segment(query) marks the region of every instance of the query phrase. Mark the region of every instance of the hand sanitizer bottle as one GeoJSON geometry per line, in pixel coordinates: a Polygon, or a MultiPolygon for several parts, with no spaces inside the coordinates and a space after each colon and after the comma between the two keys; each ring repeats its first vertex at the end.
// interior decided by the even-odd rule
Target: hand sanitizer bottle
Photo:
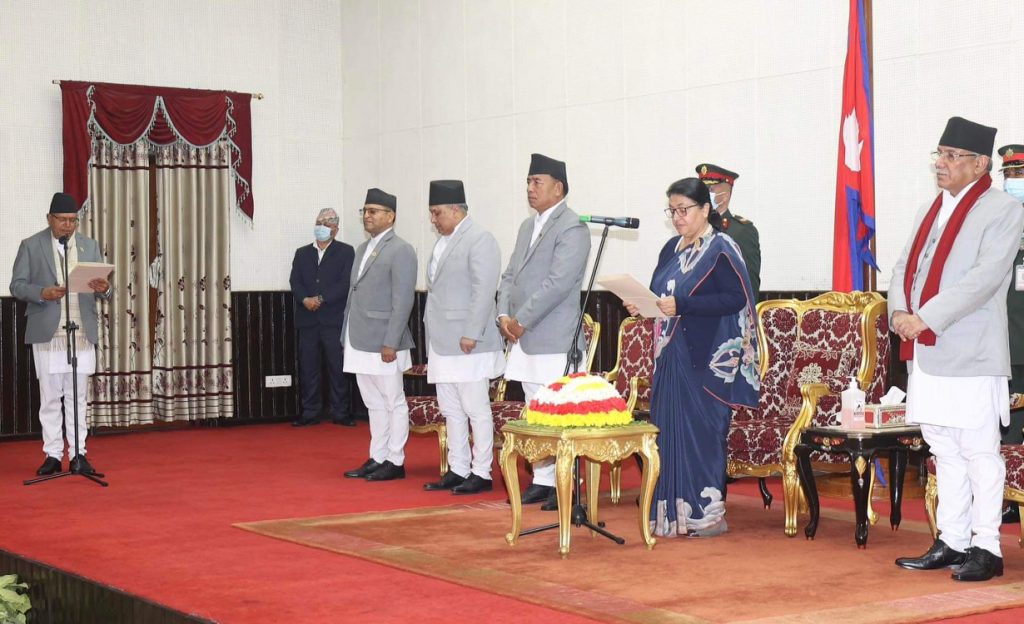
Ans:
{"type": "Polygon", "coordinates": [[[850,386],[841,393],[841,426],[845,429],[863,429],[865,426],[865,403],[866,399],[865,392],[859,388],[856,377],[851,375],[850,386]]]}

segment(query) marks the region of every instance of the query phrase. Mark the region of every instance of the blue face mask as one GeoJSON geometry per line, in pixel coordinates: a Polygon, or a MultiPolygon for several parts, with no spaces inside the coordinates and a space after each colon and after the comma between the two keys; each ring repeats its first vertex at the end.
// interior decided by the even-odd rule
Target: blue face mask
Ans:
{"type": "Polygon", "coordinates": [[[316,225],[314,228],[314,236],[317,241],[322,242],[327,241],[331,239],[331,230],[329,227],[322,225],[316,225]]]}
{"type": "Polygon", "coordinates": [[[1024,178],[1006,178],[1004,181],[1004,191],[1011,195],[1020,202],[1024,203],[1024,178]]]}

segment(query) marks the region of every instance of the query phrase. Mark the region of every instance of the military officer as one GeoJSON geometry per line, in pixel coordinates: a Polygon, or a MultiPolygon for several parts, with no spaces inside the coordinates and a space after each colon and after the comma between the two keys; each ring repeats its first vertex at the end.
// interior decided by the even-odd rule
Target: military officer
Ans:
{"type": "Polygon", "coordinates": [[[713,206],[722,216],[722,230],[732,238],[738,245],[745,263],[753,292],[751,296],[753,300],[757,301],[760,288],[761,255],[758,230],[751,221],[730,211],[730,203],[733,186],[739,174],[710,163],[701,163],[695,169],[700,179],[709,189],[713,206]]]}
{"type": "MultiPolygon", "coordinates": [[[[1009,386],[1011,393],[1024,393],[1024,237],[1023,235],[1014,262],[1014,271],[1007,297],[1008,321],[1011,363],[1011,378],[1009,386]]],[[[1004,191],[1013,196],[1019,201],[1024,202],[1024,145],[1014,144],[1001,147],[998,152],[1002,160],[1001,170],[1004,180],[1004,191]]],[[[1011,413],[1010,426],[1002,431],[1002,444],[1024,444],[1024,410],[1016,410],[1011,413]]],[[[1019,508],[1016,502],[1011,502],[1004,508],[1003,523],[1016,523],[1020,521],[1019,508]]]]}

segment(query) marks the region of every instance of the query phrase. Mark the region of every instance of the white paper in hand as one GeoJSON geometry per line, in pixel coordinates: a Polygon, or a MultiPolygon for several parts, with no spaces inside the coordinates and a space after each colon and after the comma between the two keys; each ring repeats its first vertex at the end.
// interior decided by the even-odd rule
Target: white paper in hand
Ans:
{"type": "Polygon", "coordinates": [[[599,277],[597,281],[600,285],[617,295],[626,303],[636,305],[641,315],[648,318],[657,318],[666,316],[657,306],[658,297],[646,286],[629,274],[616,274],[599,277]]]}
{"type": "Polygon", "coordinates": [[[92,262],[79,262],[71,272],[69,276],[69,292],[78,293],[90,293],[94,291],[88,286],[89,282],[95,279],[105,279],[111,274],[115,267],[113,264],[92,262]]]}

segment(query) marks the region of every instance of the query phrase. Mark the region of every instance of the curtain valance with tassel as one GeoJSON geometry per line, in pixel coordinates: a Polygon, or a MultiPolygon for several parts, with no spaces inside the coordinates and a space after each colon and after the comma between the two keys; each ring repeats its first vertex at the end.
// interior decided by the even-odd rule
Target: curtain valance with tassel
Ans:
{"type": "Polygon", "coordinates": [[[251,95],[243,93],[72,81],[62,81],[64,165],[64,190],[85,205],[89,203],[89,170],[95,142],[109,142],[123,147],[143,141],[153,146],[178,145],[200,148],[224,141],[231,147],[230,167],[235,187],[235,206],[251,220],[254,213],[252,189],[251,95]]]}

